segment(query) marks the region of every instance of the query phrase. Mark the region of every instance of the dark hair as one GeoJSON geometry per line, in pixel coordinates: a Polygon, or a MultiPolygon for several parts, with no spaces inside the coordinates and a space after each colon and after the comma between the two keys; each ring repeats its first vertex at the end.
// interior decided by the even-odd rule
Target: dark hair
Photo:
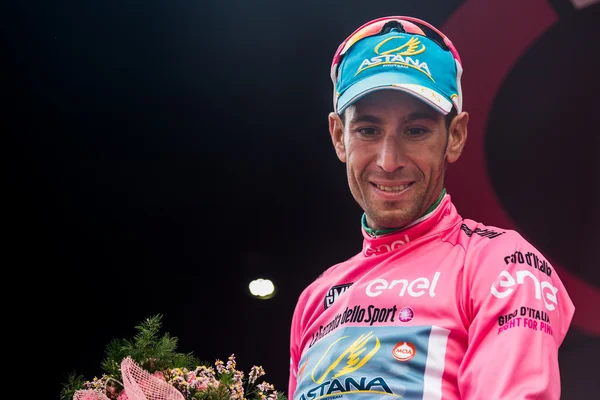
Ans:
{"type": "Polygon", "coordinates": [[[447,131],[449,131],[449,128],[452,121],[457,115],[458,114],[456,108],[453,106],[449,113],[445,116],[445,123],[447,131]]]}

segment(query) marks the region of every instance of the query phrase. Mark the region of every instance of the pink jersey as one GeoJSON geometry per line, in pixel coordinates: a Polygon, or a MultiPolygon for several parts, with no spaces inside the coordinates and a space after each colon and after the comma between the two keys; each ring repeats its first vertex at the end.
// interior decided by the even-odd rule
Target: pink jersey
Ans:
{"type": "Polygon", "coordinates": [[[561,390],[558,360],[558,349],[566,334],[574,312],[574,306],[556,272],[541,253],[515,231],[488,227],[469,219],[462,219],[447,194],[435,210],[408,228],[375,238],[363,231],[364,241],[362,251],[350,259],[328,269],[300,295],[293,317],[291,329],[291,366],[288,396],[296,400],[323,399],[486,399],[559,399],[561,390]]]}

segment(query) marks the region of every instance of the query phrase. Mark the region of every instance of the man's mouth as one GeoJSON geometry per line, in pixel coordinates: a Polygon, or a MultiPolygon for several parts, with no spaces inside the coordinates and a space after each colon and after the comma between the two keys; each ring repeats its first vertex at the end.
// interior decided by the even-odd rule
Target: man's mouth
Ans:
{"type": "Polygon", "coordinates": [[[389,186],[377,184],[374,184],[378,189],[387,192],[393,193],[400,192],[405,190],[412,185],[412,181],[411,183],[407,184],[393,186],[389,186]]]}

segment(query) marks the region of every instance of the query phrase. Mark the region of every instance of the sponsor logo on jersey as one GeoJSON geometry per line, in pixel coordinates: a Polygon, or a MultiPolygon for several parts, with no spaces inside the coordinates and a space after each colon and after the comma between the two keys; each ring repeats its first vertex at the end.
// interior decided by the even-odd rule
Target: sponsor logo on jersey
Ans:
{"type": "Polygon", "coordinates": [[[330,288],[326,295],[324,299],[324,308],[326,309],[330,307],[338,298],[340,296],[354,283],[349,283],[347,284],[337,285],[330,288]]]}
{"type": "Polygon", "coordinates": [[[403,322],[407,322],[411,321],[414,317],[414,312],[412,308],[408,307],[403,307],[400,311],[398,315],[398,317],[399,321],[403,322]]]}
{"type": "Polygon", "coordinates": [[[500,335],[501,333],[514,328],[519,328],[527,330],[541,332],[552,336],[553,334],[552,328],[546,313],[540,314],[536,314],[533,309],[526,307],[521,307],[521,315],[527,315],[528,309],[531,315],[535,315],[535,318],[525,317],[524,316],[518,317],[519,313],[519,309],[517,309],[513,312],[499,318],[499,326],[497,334],[500,335]],[[504,318],[509,318],[501,322],[500,321],[504,318]],[[542,317],[543,314],[546,318],[542,317]]]}
{"type": "Polygon", "coordinates": [[[404,238],[396,240],[390,244],[383,244],[376,246],[372,246],[369,244],[365,247],[364,251],[364,255],[367,257],[374,255],[377,255],[389,252],[393,250],[397,249],[406,244],[410,242],[408,235],[404,235],[404,238]]]}
{"type": "Polygon", "coordinates": [[[375,297],[379,296],[385,292],[391,291],[401,297],[406,295],[413,297],[419,297],[426,294],[433,298],[436,294],[435,289],[441,274],[440,272],[436,272],[430,281],[428,278],[424,277],[417,278],[410,282],[406,279],[393,280],[389,282],[385,279],[381,278],[375,279],[369,282],[366,286],[366,294],[370,297],[375,297]]]}
{"type": "Polygon", "coordinates": [[[504,270],[499,275],[490,288],[492,295],[500,299],[508,297],[522,285],[529,286],[533,285],[534,291],[534,297],[538,300],[542,300],[547,310],[553,311],[558,303],[557,297],[558,289],[549,282],[542,280],[541,282],[530,270],[524,270],[516,271],[513,276],[508,270],[504,270]]]}
{"type": "Polygon", "coordinates": [[[505,256],[504,260],[507,265],[511,263],[514,264],[526,264],[534,268],[539,270],[544,273],[548,276],[551,276],[552,270],[547,261],[539,257],[535,253],[528,252],[524,254],[519,251],[517,251],[512,254],[505,256]]]}
{"type": "Polygon", "coordinates": [[[502,326],[508,322],[512,319],[518,316],[527,317],[533,319],[540,320],[548,324],[550,323],[550,319],[547,312],[538,310],[530,307],[522,306],[514,310],[514,311],[507,314],[500,315],[498,319],[498,325],[502,326]]]}
{"type": "Polygon", "coordinates": [[[461,230],[469,237],[470,237],[474,234],[478,235],[482,237],[486,237],[490,239],[497,237],[505,233],[506,232],[497,232],[492,230],[486,229],[475,228],[474,230],[470,229],[466,224],[462,224],[461,226],[461,230]]]}
{"type": "Polygon", "coordinates": [[[379,338],[371,331],[358,337],[343,336],[334,341],[326,350],[311,372],[311,379],[314,385],[299,395],[299,400],[305,400],[323,398],[329,398],[349,393],[370,395],[377,394],[386,394],[398,397],[394,394],[386,380],[380,376],[361,376],[360,371],[380,349],[381,345],[379,338]],[[352,373],[353,377],[345,376],[352,373]]]}
{"type": "Polygon", "coordinates": [[[416,354],[416,347],[412,343],[408,342],[400,342],[395,345],[392,351],[392,355],[396,360],[404,362],[411,360],[416,354]]]}
{"type": "Polygon", "coordinates": [[[343,313],[337,314],[328,324],[319,326],[319,330],[313,333],[309,347],[311,347],[318,341],[330,333],[337,329],[340,325],[349,323],[354,324],[367,324],[372,327],[375,324],[379,324],[391,322],[395,322],[395,318],[398,311],[396,304],[388,308],[380,308],[370,304],[368,307],[363,307],[359,305],[355,305],[353,308],[346,307],[343,313]]]}

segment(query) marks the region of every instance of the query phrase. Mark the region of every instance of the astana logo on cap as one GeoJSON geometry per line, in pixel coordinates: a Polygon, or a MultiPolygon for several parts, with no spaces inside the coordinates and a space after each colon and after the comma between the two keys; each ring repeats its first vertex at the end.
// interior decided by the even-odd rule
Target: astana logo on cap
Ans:
{"type": "Polygon", "coordinates": [[[425,45],[420,42],[419,38],[415,37],[410,37],[404,44],[389,50],[381,51],[381,48],[387,43],[395,39],[405,39],[406,36],[392,36],[387,38],[381,42],[374,48],[374,52],[377,56],[364,60],[360,65],[354,77],[367,69],[379,66],[397,66],[413,68],[421,72],[434,82],[426,62],[422,62],[412,56],[424,53],[426,49],[425,45]]]}

